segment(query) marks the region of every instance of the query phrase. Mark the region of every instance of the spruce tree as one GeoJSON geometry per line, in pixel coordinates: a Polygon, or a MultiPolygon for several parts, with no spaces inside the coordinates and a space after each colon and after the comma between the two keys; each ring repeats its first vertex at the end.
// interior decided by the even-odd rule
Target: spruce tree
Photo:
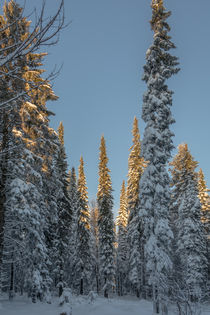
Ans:
{"type": "Polygon", "coordinates": [[[66,282],[67,280],[68,287],[74,288],[73,279],[74,281],[74,263],[77,252],[77,247],[76,249],[77,241],[78,223],[78,219],[80,211],[80,204],[79,193],[77,187],[77,181],[75,169],[73,166],[69,175],[69,182],[68,191],[71,209],[72,216],[71,231],[71,240],[68,245],[68,249],[70,257],[69,263],[66,267],[66,273],[67,277],[66,282]]]}
{"type": "MultiPolygon", "coordinates": [[[[37,105],[27,101],[32,99],[32,95],[39,94],[42,99],[50,99],[53,94],[51,88],[41,76],[43,70],[38,69],[41,64],[40,62],[44,54],[39,54],[29,54],[12,62],[7,70],[12,72],[15,68],[19,69],[16,76],[7,77],[4,81],[5,85],[5,91],[9,91],[9,95],[3,96],[10,99],[12,96],[18,94],[24,96],[19,98],[17,102],[11,104],[11,109],[9,112],[9,124],[7,131],[9,134],[9,138],[7,146],[10,149],[7,158],[7,170],[3,167],[7,174],[6,182],[4,182],[4,188],[6,193],[4,205],[5,212],[4,241],[4,275],[8,275],[10,279],[9,291],[14,290],[14,282],[16,287],[20,288],[24,287],[35,302],[36,297],[42,298],[49,292],[50,280],[47,263],[48,259],[48,253],[45,245],[44,224],[44,203],[42,192],[43,183],[41,174],[42,172],[42,161],[38,151],[43,145],[43,139],[38,130],[40,125],[43,125],[44,118],[38,110],[37,105]],[[40,83],[40,87],[39,91],[34,87],[38,81],[40,83]],[[15,283],[14,275],[18,279],[19,283],[15,283]],[[21,271],[25,269],[24,273],[21,271]]],[[[5,45],[11,46],[24,40],[25,37],[30,36],[29,29],[30,23],[22,15],[22,9],[13,1],[4,4],[4,16],[0,17],[2,22],[1,27],[4,27],[4,21],[10,26],[5,29],[5,39],[5,45]]],[[[2,72],[6,71],[3,67],[2,72]]]]}
{"type": "Polygon", "coordinates": [[[93,273],[92,277],[94,278],[92,289],[94,289],[99,295],[99,286],[100,288],[99,279],[99,244],[98,225],[98,211],[97,202],[94,200],[92,200],[90,204],[90,215],[91,235],[91,241],[92,245],[91,246],[93,253],[92,255],[93,259],[93,273]]]}
{"type": "Polygon", "coordinates": [[[201,210],[202,212],[201,219],[204,225],[205,230],[207,239],[208,260],[208,280],[210,284],[210,197],[208,193],[209,190],[207,188],[204,176],[202,169],[200,169],[198,175],[198,187],[199,197],[201,205],[201,210]]]}
{"type": "Polygon", "coordinates": [[[139,200],[139,187],[140,179],[143,173],[146,164],[144,160],[141,156],[141,144],[137,118],[135,117],[134,119],[132,132],[133,136],[133,144],[130,149],[130,152],[128,162],[128,181],[127,185],[128,213],[128,225],[127,229],[128,231],[127,235],[128,241],[128,276],[132,291],[139,297],[141,292],[142,295],[144,295],[145,287],[145,269],[143,257],[144,257],[143,252],[143,227],[141,223],[141,220],[138,214],[139,200]]]}
{"type": "Polygon", "coordinates": [[[98,218],[99,240],[99,250],[100,282],[104,295],[108,299],[109,293],[114,286],[115,267],[114,266],[114,256],[115,252],[114,245],[115,239],[114,228],[113,215],[112,211],[113,203],[112,190],[110,172],[107,165],[108,159],[106,152],[105,140],[102,135],[101,139],[99,161],[99,180],[97,196],[97,201],[99,214],[98,218]]]}
{"type": "Polygon", "coordinates": [[[65,280],[67,277],[66,270],[66,266],[69,265],[69,260],[71,259],[68,246],[71,240],[71,231],[72,215],[72,211],[68,192],[67,169],[66,155],[64,145],[64,128],[62,122],[61,122],[58,129],[58,133],[60,144],[57,161],[57,173],[60,184],[59,186],[60,188],[58,202],[57,200],[58,206],[58,213],[57,236],[57,242],[56,246],[57,250],[57,256],[58,254],[56,265],[57,265],[56,276],[57,282],[58,280],[57,286],[59,290],[59,297],[63,294],[63,288],[67,285],[65,280]]]}
{"type": "Polygon", "coordinates": [[[118,231],[117,234],[117,263],[116,270],[117,288],[118,294],[119,296],[123,296],[126,292],[126,287],[127,283],[126,282],[127,278],[126,275],[127,271],[128,255],[127,231],[127,222],[128,218],[127,207],[127,196],[126,192],[125,181],[123,181],[121,190],[120,201],[120,206],[118,215],[117,220],[118,231]]]}
{"type": "MultiPolygon", "coordinates": [[[[57,215],[57,192],[59,184],[55,170],[55,163],[59,145],[58,137],[53,129],[49,127],[49,117],[52,113],[46,109],[46,100],[57,100],[49,82],[41,77],[44,70],[40,69],[43,58],[46,54],[40,53],[30,53],[16,59],[9,65],[8,72],[19,69],[15,76],[6,76],[4,82],[4,90],[10,93],[1,97],[10,98],[14,95],[21,95],[16,102],[11,104],[11,109],[9,113],[9,120],[10,124],[7,128],[9,133],[7,148],[10,148],[7,163],[7,171],[5,166],[1,169],[8,173],[4,188],[6,192],[4,207],[5,211],[4,242],[4,275],[8,275],[10,284],[10,292],[15,287],[22,291],[27,291],[34,303],[37,297],[41,299],[48,295],[52,282],[49,270],[51,264],[49,254],[49,249],[47,245],[49,239],[50,221],[56,221],[57,215]]],[[[12,50],[16,43],[23,42],[25,38],[30,36],[29,28],[30,22],[22,16],[22,10],[13,0],[4,5],[4,15],[1,19],[1,27],[4,27],[3,21],[9,25],[1,34],[5,35],[5,45],[10,46],[12,50]]],[[[52,243],[52,234],[50,238],[52,243]]]]}
{"type": "Polygon", "coordinates": [[[76,247],[76,251],[74,261],[74,277],[73,281],[74,283],[74,287],[77,291],[81,295],[89,293],[90,289],[90,285],[92,269],[91,245],[90,232],[91,234],[90,227],[90,216],[88,202],[88,196],[86,183],[86,179],[84,171],[84,162],[81,156],[80,161],[78,179],[77,185],[79,196],[79,211],[77,221],[76,247]]]}
{"type": "Polygon", "coordinates": [[[173,161],[170,163],[173,167],[171,171],[172,175],[172,181],[177,198],[175,202],[175,206],[178,211],[176,215],[174,223],[176,232],[176,240],[175,238],[176,246],[176,250],[175,254],[177,258],[179,274],[180,286],[186,295],[188,300],[192,302],[197,302],[205,293],[207,277],[207,254],[206,239],[203,225],[201,221],[201,206],[198,195],[198,189],[197,185],[198,175],[195,170],[198,164],[193,158],[188,149],[187,143],[179,146],[179,150],[173,161]]]}
{"type": "Polygon", "coordinates": [[[201,205],[202,216],[201,219],[205,227],[206,233],[207,233],[207,237],[209,236],[210,239],[210,197],[208,193],[209,190],[207,188],[206,183],[202,169],[200,169],[198,173],[198,195],[201,205]]]}
{"type": "Polygon", "coordinates": [[[171,155],[171,151],[173,147],[172,138],[173,134],[170,130],[170,125],[174,122],[170,108],[172,104],[172,96],[173,92],[169,90],[165,81],[178,72],[177,64],[178,66],[177,58],[169,53],[169,49],[176,48],[167,32],[171,30],[166,20],[172,14],[166,11],[161,0],[152,0],[152,15],[151,26],[154,33],[153,42],[146,54],[146,63],[143,78],[147,85],[147,90],[144,94],[143,99],[142,118],[146,124],[142,145],[142,155],[148,164],[140,180],[140,200],[139,213],[144,222],[144,235],[146,239],[145,248],[145,254],[147,273],[149,273],[149,282],[152,287],[153,305],[153,309],[154,313],[160,313],[160,306],[166,311],[167,298],[168,292],[168,274],[172,269],[172,262],[170,257],[171,243],[173,236],[170,226],[169,227],[168,213],[170,197],[169,184],[169,177],[167,171],[167,164],[171,155]]]}

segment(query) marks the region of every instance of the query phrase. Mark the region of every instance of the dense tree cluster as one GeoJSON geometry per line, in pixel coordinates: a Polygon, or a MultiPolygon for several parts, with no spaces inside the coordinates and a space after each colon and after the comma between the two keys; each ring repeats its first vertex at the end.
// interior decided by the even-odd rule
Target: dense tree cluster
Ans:
{"type": "Polygon", "coordinates": [[[16,293],[21,294],[27,293],[34,303],[38,300],[49,302],[52,294],[60,296],[70,288],[74,294],[88,294],[93,290],[107,298],[112,294],[117,293],[121,296],[134,293],[139,298],[152,299],[155,313],[167,314],[168,305],[170,301],[177,304],[181,315],[189,308],[207,298],[210,275],[210,198],[202,170],[196,171],[197,163],[193,158],[186,144],[180,145],[173,161],[169,163],[173,146],[171,126],[174,122],[171,112],[172,98],[173,92],[167,87],[166,80],[179,71],[177,57],[171,55],[170,50],[175,48],[168,33],[170,29],[167,20],[171,13],[166,11],[161,0],[153,0],[151,26],[154,33],[153,42],[146,54],[143,78],[148,87],[143,97],[142,117],[146,125],[142,142],[140,136],[137,117],[134,118],[132,133],[133,137],[128,160],[128,171],[127,184],[123,181],[121,191],[119,213],[114,223],[112,185],[104,135],[101,138],[98,171],[99,176],[97,198],[89,204],[83,157],[81,157],[77,178],[74,166],[68,174],[67,157],[65,151],[63,123],[59,124],[58,133],[49,126],[51,113],[46,106],[48,100],[57,100],[49,80],[44,79],[42,65],[46,53],[35,52],[34,42],[39,41],[39,30],[30,32],[30,23],[23,15],[23,9],[14,1],[5,2],[3,13],[0,17],[0,104],[7,105],[0,107],[0,267],[0,291],[8,294],[11,300],[16,293]],[[22,47],[21,53],[17,54],[17,47],[22,47]],[[2,63],[7,57],[9,61],[2,63]]]}

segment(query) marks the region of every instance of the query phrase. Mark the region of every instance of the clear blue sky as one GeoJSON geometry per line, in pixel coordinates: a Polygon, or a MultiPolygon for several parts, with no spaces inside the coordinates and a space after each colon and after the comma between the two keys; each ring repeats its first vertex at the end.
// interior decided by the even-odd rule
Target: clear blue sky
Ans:
{"type": "MultiPolygon", "coordinates": [[[[58,45],[50,49],[50,53],[46,60],[48,69],[52,68],[55,64],[64,64],[61,74],[54,83],[54,91],[60,97],[58,101],[47,106],[57,114],[50,124],[57,129],[59,121],[63,121],[65,130],[65,144],[68,157],[69,167],[73,166],[78,167],[80,155],[84,157],[89,195],[90,199],[94,197],[97,191],[98,177],[98,159],[100,138],[103,133],[106,141],[115,199],[115,212],[119,204],[119,196],[122,180],[126,179],[127,171],[128,150],[131,145],[131,132],[134,115],[138,117],[141,135],[143,136],[144,125],[141,119],[141,113],[142,95],[146,88],[141,79],[145,62],[145,53],[152,41],[152,34],[149,23],[151,17],[150,0],[65,0],[65,7],[66,22],[72,21],[71,26],[64,30],[58,45]]],[[[174,142],[176,147],[179,143],[186,142],[195,158],[203,169],[207,182],[210,186],[210,170],[209,166],[210,148],[209,140],[210,130],[210,42],[209,38],[210,30],[210,0],[165,0],[165,7],[172,11],[172,15],[168,21],[171,27],[171,37],[178,48],[172,52],[179,57],[181,70],[169,83],[170,88],[174,91],[173,106],[173,114],[176,120],[173,130],[175,134],[174,142]]],[[[52,13],[58,5],[59,0],[47,0],[48,15],[52,13]]],[[[42,0],[33,1],[27,0],[26,8],[40,7],[42,0]]]]}

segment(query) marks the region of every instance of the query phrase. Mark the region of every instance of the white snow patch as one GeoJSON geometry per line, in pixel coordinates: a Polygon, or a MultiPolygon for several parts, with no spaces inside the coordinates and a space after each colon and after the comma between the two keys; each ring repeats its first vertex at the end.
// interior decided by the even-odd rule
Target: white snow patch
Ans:
{"type": "MultiPolygon", "coordinates": [[[[152,303],[144,300],[138,300],[137,298],[128,296],[129,297],[105,299],[101,297],[97,297],[93,303],[89,303],[89,297],[73,297],[72,302],[72,315],[138,315],[149,315],[153,314],[152,309],[152,303]]],[[[39,302],[33,304],[30,299],[17,297],[11,302],[5,299],[1,301],[0,315],[60,315],[64,308],[59,306],[58,299],[53,300],[52,304],[48,304],[39,302]]],[[[202,315],[210,315],[209,308],[205,307],[204,312],[203,310],[202,315]]],[[[174,313],[169,312],[169,315],[174,315],[174,313]]]]}

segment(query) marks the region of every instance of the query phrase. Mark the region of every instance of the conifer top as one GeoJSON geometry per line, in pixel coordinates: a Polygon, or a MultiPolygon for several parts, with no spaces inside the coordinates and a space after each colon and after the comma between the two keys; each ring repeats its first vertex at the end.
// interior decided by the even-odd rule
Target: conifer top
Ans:
{"type": "Polygon", "coordinates": [[[126,229],[128,221],[127,203],[127,197],[126,192],[125,181],[123,180],[121,191],[120,198],[120,204],[119,213],[117,219],[117,225],[120,227],[124,227],[122,228],[126,229]]]}
{"type": "Polygon", "coordinates": [[[86,182],[86,177],[84,171],[84,161],[82,156],[81,155],[79,168],[78,181],[78,190],[80,194],[80,198],[84,201],[85,207],[89,208],[88,207],[87,202],[88,204],[88,196],[86,182]]]}
{"type": "Polygon", "coordinates": [[[101,139],[100,149],[99,160],[99,180],[97,197],[99,198],[103,198],[105,195],[108,196],[110,195],[112,190],[111,186],[111,182],[110,171],[108,167],[107,168],[108,159],[106,151],[106,148],[104,136],[102,136],[101,139]]]}
{"type": "Polygon", "coordinates": [[[58,128],[58,132],[59,140],[62,146],[63,145],[64,147],[64,127],[62,122],[61,121],[58,128]]]}

